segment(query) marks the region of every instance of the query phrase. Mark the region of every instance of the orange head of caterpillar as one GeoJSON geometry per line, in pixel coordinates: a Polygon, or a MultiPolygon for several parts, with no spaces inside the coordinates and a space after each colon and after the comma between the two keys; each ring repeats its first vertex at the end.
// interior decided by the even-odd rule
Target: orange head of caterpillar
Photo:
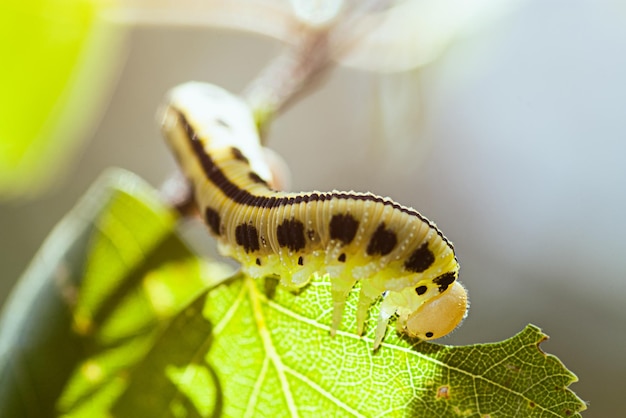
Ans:
{"type": "Polygon", "coordinates": [[[425,340],[430,340],[442,337],[448,334],[452,331],[460,324],[467,314],[468,306],[468,299],[466,289],[456,280],[450,287],[440,294],[424,302],[419,308],[409,315],[406,321],[405,326],[407,332],[410,336],[419,338],[425,340]]]}

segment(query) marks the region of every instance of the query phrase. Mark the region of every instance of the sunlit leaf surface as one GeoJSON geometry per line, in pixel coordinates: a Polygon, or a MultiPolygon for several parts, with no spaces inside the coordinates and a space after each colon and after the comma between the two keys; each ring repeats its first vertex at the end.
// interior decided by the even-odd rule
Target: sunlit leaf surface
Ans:
{"type": "Polygon", "coordinates": [[[225,268],[199,261],[173,233],[176,218],[157,198],[153,190],[134,176],[124,172],[113,171],[101,179],[55,229],[46,241],[12,295],[0,320],[0,417],[40,417],[53,416],[58,403],[61,409],[71,404],[75,410],[101,407],[125,387],[123,371],[142,358],[153,343],[164,323],[192,300],[206,286],[203,277],[225,277],[225,268]]]}
{"type": "Polygon", "coordinates": [[[19,324],[1,335],[0,342],[13,348],[1,352],[5,361],[0,373],[0,415],[9,410],[9,416],[47,416],[34,411],[33,399],[48,399],[49,414],[56,408],[67,417],[118,416],[122,417],[291,416],[393,416],[574,417],[586,407],[568,387],[576,378],[556,357],[543,353],[538,346],[547,337],[532,325],[514,337],[500,343],[457,347],[407,340],[390,328],[380,350],[372,351],[375,306],[372,310],[366,336],[355,336],[356,291],[349,297],[342,327],[334,338],[330,338],[331,302],[329,278],[317,277],[297,295],[278,286],[275,278],[256,281],[238,274],[223,282],[224,270],[208,268],[176,239],[172,214],[135,178],[126,174],[117,183],[102,182],[51,236],[25,280],[45,282],[37,294],[40,301],[54,301],[56,311],[27,297],[33,292],[18,291],[3,324],[19,324]]]}
{"type": "MultiPolygon", "coordinates": [[[[195,344],[198,350],[182,365],[179,358],[169,362],[165,353],[172,352],[172,340],[160,340],[152,351],[151,368],[151,381],[165,381],[178,388],[176,396],[166,399],[146,390],[141,381],[133,390],[140,397],[122,397],[113,410],[121,415],[139,409],[144,415],[157,416],[160,410],[181,411],[179,416],[208,416],[216,407],[226,416],[456,416],[509,417],[513,416],[546,417],[576,416],[585,406],[567,387],[577,379],[553,356],[544,354],[537,346],[546,338],[537,327],[529,326],[514,338],[500,343],[461,347],[453,347],[421,342],[412,345],[390,330],[380,351],[372,352],[372,335],[361,338],[353,334],[356,298],[351,298],[346,317],[352,320],[333,340],[329,337],[330,309],[329,283],[321,278],[299,295],[246,278],[219,286],[208,294],[203,313],[205,320],[185,320],[187,328],[174,331],[179,336],[186,336],[185,343],[195,344]],[[203,337],[196,332],[200,328],[213,331],[203,337]]],[[[181,314],[179,319],[200,316],[200,303],[181,314]]],[[[185,352],[194,351],[189,347],[180,347],[185,352]]]]}

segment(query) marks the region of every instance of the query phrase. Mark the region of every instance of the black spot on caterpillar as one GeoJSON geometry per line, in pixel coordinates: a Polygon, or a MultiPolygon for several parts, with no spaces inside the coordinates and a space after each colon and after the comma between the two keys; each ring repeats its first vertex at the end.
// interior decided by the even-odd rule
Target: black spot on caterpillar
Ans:
{"type": "Polygon", "coordinates": [[[256,228],[249,224],[241,224],[236,227],[235,232],[235,237],[236,243],[244,249],[246,253],[257,251],[260,249],[259,242],[258,232],[256,228]]]}
{"type": "Polygon", "coordinates": [[[305,248],[304,225],[299,221],[293,219],[289,220],[286,220],[277,226],[276,233],[278,242],[281,247],[286,247],[290,250],[295,252],[305,248]]]}
{"type": "Polygon", "coordinates": [[[232,154],[234,159],[241,161],[247,164],[250,162],[248,160],[239,149],[235,147],[232,147],[231,150],[232,154]]]}
{"type": "Polygon", "coordinates": [[[396,314],[398,329],[423,339],[438,338],[452,331],[464,318],[467,308],[467,294],[457,280],[459,268],[452,245],[432,223],[416,211],[385,198],[368,193],[346,192],[277,192],[269,188],[272,178],[264,160],[251,110],[242,100],[215,86],[199,83],[187,83],[172,90],[164,112],[163,131],[184,173],[193,184],[198,207],[203,210],[209,229],[218,239],[222,253],[239,261],[244,271],[252,277],[279,276],[281,285],[294,289],[307,285],[314,272],[330,274],[333,301],[332,334],[339,327],[347,295],[358,281],[361,285],[357,313],[357,332],[362,333],[369,306],[378,298],[383,298],[375,334],[374,349],[381,344],[389,319],[396,314]]]}
{"type": "Polygon", "coordinates": [[[371,237],[368,244],[366,251],[368,255],[387,255],[393,250],[397,243],[397,238],[395,233],[391,229],[387,229],[384,223],[381,223],[371,237]]]}
{"type": "Polygon", "coordinates": [[[437,277],[433,280],[434,283],[438,285],[439,292],[443,292],[448,289],[448,288],[456,279],[455,275],[451,272],[447,272],[437,277]]]}
{"type": "Polygon", "coordinates": [[[410,271],[418,273],[422,272],[429,268],[435,261],[435,257],[433,253],[429,250],[427,242],[413,252],[405,262],[405,268],[410,271]]]}
{"type": "Polygon", "coordinates": [[[215,235],[220,235],[220,222],[221,224],[219,213],[210,207],[205,207],[205,220],[207,224],[215,235]]]}
{"type": "Polygon", "coordinates": [[[329,225],[329,231],[331,239],[335,239],[340,241],[345,244],[351,243],[355,236],[358,228],[359,222],[354,217],[349,214],[337,214],[332,216],[329,225]]]}
{"type": "Polygon", "coordinates": [[[267,186],[268,187],[269,187],[266,181],[263,179],[257,174],[253,172],[249,172],[251,173],[248,173],[248,176],[251,181],[255,183],[259,183],[267,186]]]}

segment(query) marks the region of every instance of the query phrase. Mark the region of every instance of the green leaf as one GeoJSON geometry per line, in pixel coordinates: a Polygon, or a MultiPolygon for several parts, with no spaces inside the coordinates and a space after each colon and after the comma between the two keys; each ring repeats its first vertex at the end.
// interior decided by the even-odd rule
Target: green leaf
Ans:
{"type": "Polygon", "coordinates": [[[31,342],[30,352],[19,347],[4,353],[4,366],[0,372],[0,416],[51,416],[55,411],[66,417],[116,416],[177,417],[236,416],[388,416],[577,417],[586,405],[567,387],[577,379],[556,357],[543,353],[538,346],[547,337],[531,325],[515,337],[499,343],[457,347],[408,340],[390,328],[380,350],[372,351],[376,306],[372,307],[365,337],[354,335],[357,289],[348,297],[343,326],[332,339],[330,335],[332,304],[328,277],[319,277],[297,294],[280,287],[275,279],[255,280],[239,275],[222,282],[224,270],[208,269],[175,237],[174,218],[141,182],[125,173],[116,183],[104,182],[64,222],[74,224],[73,233],[55,231],[42,250],[47,262],[36,261],[26,278],[45,277],[46,286],[38,294],[41,301],[52,298],[57,305],[56,317],[19,291],[13,299],[12,308],[28,306],[24,320],[13,322],[5,317],[0,343],[17,335],[3,328],[15,322],[21,334],[17,340],[31,342]],[[32,410],[38,403],[33,399],[46,399],[47,414],[32,410]],[[50,367],[49,358],[61,359],[55,365],[50,367]]]}
{"type": "Polygon", "coordinates": [[[245,278],[218,286],[207,294],[203,318],[199,318],[204,295],[176,320],[133,375],[127,393],[118,400],[113,410],[115,417],[138,413],[148,416],[208,416],[217,411],[225,416],[405,416],[422,417],[445,416],[488,416],[570,417],[585,409],[584,403],[567,388],[576,378],[556,357],[544,354],[538,346],[546,337],[537,327],[529,326],[517,336],[500,343],[458,347],[421,342],[410,344],[390,329],[381,350],[372,353],[373,331],[361,339],[349,330],[354,329],[356,293],[349,299],[346,317],[353,321],[333,339],[329,336],[331,308],[329,281],[323,277],[297,295],[283,289],[245,278]],[[146,381],[159,388],[167,387],[166,396],[160,391],[146,390],[146,381]],[[194,354],[184,362],[180,355],[181,351],[194,354]]]}
{"type": "Polygon", "coordinates": [[[121,376],[124,370],[143,358],[166,322],[208,285],[203,277],[222,277],[231,271],[198,260],[173,233],[176,219],[172,212],[162,204],[151,188],[133,175],[118,170],[104,176],[55,229],[46,241],[12,295],[0,320],[0,417],[37,417],[56,416],[57,407],[62,410],[70,405],[78,411],[85,405],[101,410],[122,391],[126,383],[121,376]]]}
{"type": "Polygon", "coordinates": [[[0,91],[0,182],[0,198],[39,192],[55,178],[53,174],[64,168],[71,152],[93,124],[97,111],[110,91],[113,76],[120,61],[123,31],[106,19],[105,15],[117,3],[112,0],[3,0],[0,10],[0,91]]]}

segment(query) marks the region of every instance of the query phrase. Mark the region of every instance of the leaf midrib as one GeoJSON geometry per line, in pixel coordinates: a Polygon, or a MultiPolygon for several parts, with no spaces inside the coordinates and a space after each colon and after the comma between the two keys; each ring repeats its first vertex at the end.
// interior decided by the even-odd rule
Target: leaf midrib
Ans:
{"type": "MultiPolygon", "coordinates": [[[[529,398],[522,393],[511,389],[498,383],[488,379],[482,375],[476,375],[466,370],[451,366],[439,360],[420,353],[410,348],[403,347],[396,345],[383,342],[381,345],[407,354],[435,364],[450,371],[457,372],[467,376],[474,380],[481,380],[501,390],[515,395],[528,402],[533,402],[539,409],[556,417],[560,417],[560,415],[546,408],[535,400],[529,398]]],[[[306,317],[300,315],[274,302],[258,292],[257,288],[252,284],[255,293],[257,298],[265,303],[271,308],[298,321],[301,321],[314,327],[320,329],[330,331],[331,327],[306,317]]],[[[337,330],[335,334],[356,340],[362,340],[373,344],[373,339],[363,336],[359,336],[353,333],[337,330]]],[[[507,358],[514,358],[519,353],[537,344],[533,343],[526,345],[520,345],[518,349],[507,356],[507,358]]],[[[480,402],[476,398],[476,410],[480,412],[480,402]]],[[[289,369],[280,362],[281,366],[286,370],[289,369]]],[[[497,364],[502,364],[506,359],[503,360],[497,364]]],[[[246,280],[252,280],[247,277],[246,280]]],[[[337,399],[336,402],[341,403],[337,399]]]]}

